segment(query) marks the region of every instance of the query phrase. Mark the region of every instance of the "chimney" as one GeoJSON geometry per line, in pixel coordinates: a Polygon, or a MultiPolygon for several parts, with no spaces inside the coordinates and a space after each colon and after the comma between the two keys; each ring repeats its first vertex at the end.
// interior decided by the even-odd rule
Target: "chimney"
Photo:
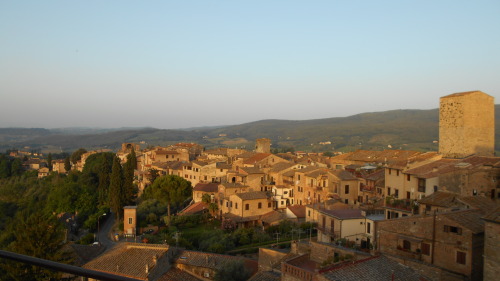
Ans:
{"type": "Polygon", "coordinates": [[[149,267],[147,263],[145,266],[145,271],[147,275],[149,272],[149,267]]]}
{"type": "Polygon", "coordinates": [[[156,265],[157,265],[157,261],[158,259],[156,255],[154,256],[153,257],[153,264],[156,265]]]}

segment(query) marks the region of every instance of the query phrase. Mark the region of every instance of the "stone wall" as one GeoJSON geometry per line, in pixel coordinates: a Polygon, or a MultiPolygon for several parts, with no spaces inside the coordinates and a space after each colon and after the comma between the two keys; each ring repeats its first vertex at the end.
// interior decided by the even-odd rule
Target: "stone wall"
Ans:
{"type": "Polygon", "coordinates": [[[484,257],[484,280],[493,280],[497,279],[500,275],[500,234],[500,224],[486,221],[485,226],[485,234],[484,257]]]}
{"type": "Polygon", "coordinates": [[[493,156],[494,152],[494,98],[480,91],[459,93],[440,98],[439,146],[439,151],[444,157],[455,158],[462,158],[472,154],[488,156],[493,156]]]}

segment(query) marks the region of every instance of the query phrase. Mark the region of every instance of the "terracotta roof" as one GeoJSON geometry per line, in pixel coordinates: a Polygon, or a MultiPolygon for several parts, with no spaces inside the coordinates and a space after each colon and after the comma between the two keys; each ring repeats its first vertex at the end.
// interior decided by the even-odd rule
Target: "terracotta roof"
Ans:
{"type": "Polygon", "coordinates": [[[385,173],[384,169],[380,169],[368,175],[366,175],[365,179],[368,180],[374,181],[383,180],[385,179],[385,173]]]}
{"type": "Polygon", "coordinates": [[[209,268],[215,270],[219,270],[231,262],[243,260],[246,269],[250,271],[253,275],[257,271],[258,265],[257,261],[239,257],[233,256],[193,251],[186,250],[182,250],[178,255],[174,262],[178,264],[184,264],[199,267],[209,268]]]}
{"type": "Polygon", "coordinates": [[[293,177],[295,174],[297,170],[291,170],[289,171],[288,171],[284,173],[283,172],[283,176],[288,177],[293,177]]]}
{"type": "Polygon", "coordinates": [[[261,216],[260,220],[268,224],[271,224],[275,222],[279,222],[286,219],[286,215],[282,212],[276,211],[271,211],[261,216]]]}
{"type": "Polygon", "coordinates": [[[204,151],[203,154],[210,154],[226,156],[228,155],[228,149],[226,148],[216,148],[218,149],[213,149],[204,151]]]}
{"type": "Polygon", "coordinates": [[[248,186],[240,183],[222,183],[219,185],[221,185],[226,188],[243,188],[248,186]]]}
{"type": "Polygon", "coordinates": [[[208,205],[206,203],[202,202],[198,202],[189,206],[183,210],[178,214],[183,215],[187,215],[196,214],[203,211],[208,209],[208,205]]]}
{"type": "Polygon", "coordinates": [[[303,205],[291,205],[293,206],[288,206],[288,209],[298,218],[305,218],[306,212],[306,207],[303,205]]]}
{"type": "Polygon", "coordinates": [[[405,174],[409,174],[414,175],[420,178],[433,178],[439,175],[450,171],[449,166],[453,166],[460,160],[456,159],[440,159],[427,164],[422,165],[415,168],[409,169],[404,171],[405,174]]]}
{"type": "Polygon", "coordinates": [[[265,173],[258,168],[256,167],[240,167],[239,170],[245,172],[247,174],[263,174],[265,173]]]}
{"type": "Polygon", "coordinates": [[[195,160],[191,161],[192,164],[195,164],[200,166],[204,166],[208,164],[209,164],[209,163],[201,161],[195,160]]]}
{"type": "Polygon", "coordinates": [[[483,92],[479,91],[468,91],[466,92],[462,92],[456,93],[441,97],[441,99],[446,98],[454,97],[465,96],[475,94],[481,94],[489,96],[483,92]]]}
{"type": "Polygon", "coordinates": [[[245,160],[243,163],[248,164],[253,164],[257,162],[261,161],[268,157],[272,155],[273,154],[267,153],[258,153],[253,156],[245,160]]]}
{"type": "Polygon", "coordinates": [[[483,219],[490,222],[499,223],[500,225],[500,206],[492,211],[486,216],[483,219]]]}
{"type": "Polygon", "coordinates": [[[357,281],[362,280],[385,281],[389,280],[410,281],[421,281],[430,280],[421,275],[417,271],[410,268],[384,256],[376,256],[354,262],[348,262],[322,273],[327,280],[357,281]]]}
{"type": "Polygon", "coordinates": [[[455,205],[456,205],[456,199],[458,195],[454,193],[442,191],[437,191],[430,195],[419,200],[419,203],[428,205],[444,207],[451,207],[455,205]]]}
{"type": "Polygon", "coordinates": [[[344,170],[335,170],[331,172],[342,180],[357,180],[358,178],[353,175],[349,172],[344,170]]]}
{"type": "Polygon", "coordinates": [[[464,210],[462,211],[458,211],[439,214],[437,216],[442,216],[447,218],[457,223],[463,227],[470,230],[474,233],[480,233],[484,232],[484,221],[480,218],[485,214],[479,210],[464,210]]]}
{"type": "Polygon", "coordinates": [[[187,281],[201,281],[204,279],[200,279],[180,269],[173,267],[167,271],[165,274],[160,277],[157,281],[180,281],[178,280],[187,281]]]}
{"type": "Polygon", "coordinates": [[[179,154],[179,152],[175,151],[161,150],[157,150],[159,151],[155,151],[155,154],[160,155],[172,155],[179,154]]]}
{"type": "Polygon", "coordinates": [[[265,191],[253,191],[251,192],[237,193],[236,196],[237,196],[243,200],[251,200],[262,199],[266,199],[270,197],[270,193],[265,191]]]}
{"type": "Polygon", "coordinates": [[[462,196],[458,198],[458,201],[460,201],[464,203],[472,208],[479,209],[485,212],[485,213],[489,213],[490,212],[499,206],[499,205],[489,198],[484,196],[478,195],[474,196],[462,196]]]}
{"type": "Polygon", "coordinates": [[[342,209],[332,210],[320,209],[320,212],[333,217],[344,220],[345,219],[353,219],[364,218],[362,215],[362,211],[359,209],[342,209]]]}
{"type": "Polygon", "coordinates": [[[280,281],[281,279],[281,274],[277,272],[271,271],[260,271],[257,273],[249,279],[247,280],[250,281],[280,281]]]}
{"type": "Polygon", "coordinates": [[[278,163],[277,163],[271,167],[270,172],[280,172],[284,170],[288,169],[294,166],[296,164],[284,162],[280,162],[278,163]]]}
{"type": "Polygon", "coordinates": [[[193,189],[195,191],[212,192],[217,192],[219,184],[217,183],[197,183],[193,189]]]}
{"type": "Polygon", "coordinates": [[[145,269],[147,265],[150,269],[155,266],[154,257],[159,258],[166,254],[169,248],[167,245],[144,244],[132,243],[120,243],[108,252],[91,261],[83,266],[85,268],[130,277],[144,279],[148,277],[148,274],[145,269]]]}
{"type": "Polygon", "coordinates": [[[226,169],[230,170],[232,168],[231,164],[229,164],[221,162],[217,162],[216,165],[217,168],[220,169],[226,169]]]}

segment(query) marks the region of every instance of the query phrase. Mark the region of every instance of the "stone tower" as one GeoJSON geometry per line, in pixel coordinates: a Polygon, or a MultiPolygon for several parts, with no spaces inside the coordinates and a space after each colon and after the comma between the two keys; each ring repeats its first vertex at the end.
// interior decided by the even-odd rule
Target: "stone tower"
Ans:
{"type": "Polygon", "coordinates": [[[258,153],[270,153],[271,140],[267,138],[256,139],[256,147],[255,151],[258,153]]]}
{"type": "Polygon", "coordinates": [[[440,98],[439,123],[439,153],[448,158],[463,158],[473,154],[484,156],[494,156],[494,118],[494,98],[480,91],[467,92],[457,93],[446,96],[440,98]]]}

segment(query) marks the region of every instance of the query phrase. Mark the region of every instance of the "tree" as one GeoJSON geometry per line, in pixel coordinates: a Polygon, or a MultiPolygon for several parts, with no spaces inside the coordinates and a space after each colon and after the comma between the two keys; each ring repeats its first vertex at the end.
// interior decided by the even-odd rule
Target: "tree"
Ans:
{"type": "Polygon", "coordinates": [[[133,148],[131,153],[127,155],[127,161],[124,166],[124,181],[125,203],[128,204],[132,204],[134,201],[136,197],[138,192],[137,188],[134,184],[134,172],[137,166],[137,159],[135,155],[135,150],[134,152],[133,148]]]}
{"type": "Polygon", "coordinates": [[[73,164],[77,164],[76,163],[81,160],[81,156],[85,153],[87,152],[87,150],[83,148],[81,148],[77,150],[72,154],[70,159],[73,164]]]}
{"type": "Polygon", "coordinates": [[[116,157],[114,157],[110,180],[109,195],[108,194],[109,204],[111,209],[115,214],[116,218],[120,219],[120,215],[123,209],[125,198],[123,187],[123,174],[121,165],[119,159],[116,157]]]}
{"type": "Polygon", "coordinates": [[[156,169],[152,168],[153,169],[149,169],[149,180],[152,184],[160,175],[159,174],[159,171],[156,169]]]}
{"type": "Polygon", "coordinates": [[[207,204],[211,203],[212,201],[210,194],[206,193],[204,194],[203,194],[202,198],[202,202],[206,203],[207,204]]]}
{"type": "MultiPolygon", "coordinates": [[[[64,230],[55,217],[45,217],[39,211],[29,215],[25,211],[18,216],[18,220],[14,228],[14,232],[15,240],[9,246],[7,250],[21,254],[59,262],[65,262],[68,255],[62,252],[63,245],[64,230]]],[[[43,268],[16,262],[7,262],[1,266],[12,280],[56,280],[60,278],[60,273],[48,270],[43,268]]]]}
{"type": "Polygon", "coordinates": [[[98,199],[99,205],[103,206],[104,205],[108,205],[109,195],[110,177],[110,173],[112,170],[106,154],[102,154],[101,157],[101,162],[99,165],[99,172],[98,176],[99,180],[98,187],[98,199]]]}
{"type": "Polygon", "coordinates": [[[212,216],[215,216],[218,210],[218,206],[217,203],[212,203],[214,202],[210,203],[209,202],[208,209],[209,211],[212,216]]]}
{"type": "Polygon", "coordinates": [[[67,173],[68,172],[71,170],[71,166],[70,157],[68,157],[70,156],[66,157],[64,163],[64,167],[67,173]]]}
{"type": "Polygon", "coordinates": [[[22,164],[21,160],[18,158],[16,158],[12,161],[11,166],[11,176],[17,176],[21,175],[23,171],[22,164]]]}
{"type": "Polygon", "coordinates": [[[168,221],[170,221],[171,215],[171,209],[172,205],[175,207],[179,207],[179,205],[192,195],[192,190],[191,183],[183,178],[175,175],[165,175],[156,179],[155,182],[144,191],[144,199],[156,199],[166,204],[167,206],[167,211],[168,221]]]}
{"type": "Polygon", "coordinates": [[[2,154],[0,154],[0,178],[6,178],[10,177],[11,173],[10,160],[9,158],[2,154]]]}
{"type": "Polygon", "coordinates": [[[216,271],[214,278],[215,281],[238,281],[247,280],[250,276],[251,273],[246,269],[243,260],[238,260],[236,261],[232,261],[228,262],[222,267],[216,271]]]}
{"type": "Polygon", "coordinates": [[[50,152],[47,157],[47,164],[50,172],[51,170],[52,172],[52,164],[53,158],[52,160],[52,155],[50,152]]]}

